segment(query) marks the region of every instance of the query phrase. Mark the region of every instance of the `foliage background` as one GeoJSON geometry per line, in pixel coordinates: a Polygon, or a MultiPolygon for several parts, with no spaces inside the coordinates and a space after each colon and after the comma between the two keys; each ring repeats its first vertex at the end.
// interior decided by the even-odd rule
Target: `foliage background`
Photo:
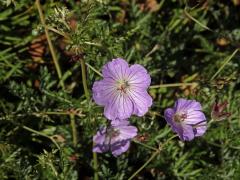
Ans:
{"type": "MultiPolygon", "coordinates": [[[[51,54],[35,3],[29,0],[1,0],[0,13],[0,128],[0,179],[91,179],[94,173],[92,151],[92,137],[96,132],[99,126],[107,123],[102,114],[102,107],[97,106],[92,100],[87,100],[84,94],[80,62],[84,60],[87,66],[87,84],[90,91],[94,81],[101,78],[92,67],[99,71],[104,64],[115,57],[124,57],[130,64],[137,63],[144,65],[151,75],[153,87],[148,90],[154,99],[154,103],[148,114],[143,118],[132,117],[131,122],[138,127],[139,134],[146,139],[142,142],[155,147],[173,135],[162,116],[165,108],[173,105],[175,99],[179,97],[194,98],[201,102],[209,121],[213,103],[218,99],[222,101],[227,100],[229,104],[226,110],[233,115],[223,121],[213,123],[205,135],[190,142],[182,143],[177,137],[169,143],[161,152],[135,179],[240,179],[240,114],[239,110],[240,96],[240,64],[238,51],[233,57],[229,59],[230,55],[240,46],[240,2],[236,0],[221,0],[217,1],[209,0],[188,1],[166,0],[157,1],[153,0],[86,1],[41,1],[41,6],[45,16],[50,35],[62,73],[61,83],[66,87],[63,89],[54,65],[51,54]],[[77,144],[73,140],[74,121],[77,129],[77,144]],[[220,67],[224,68],[213,78],[220,67]],[[184,83],[180,87],[174,83],[184,83]],[[170,84],[175,84],[174,87],[166,87],[170,84]],[[194,83],[188,87],[185,83],[194,83]],[[60,151],[53,142],[59,145],[60,151]]],[[[126,179],[148,160],[153,152],[138,144],[132,143],[129,151],[116,159],[109,154],[98,154],[98,174],[101,179],[126,179]]]]}

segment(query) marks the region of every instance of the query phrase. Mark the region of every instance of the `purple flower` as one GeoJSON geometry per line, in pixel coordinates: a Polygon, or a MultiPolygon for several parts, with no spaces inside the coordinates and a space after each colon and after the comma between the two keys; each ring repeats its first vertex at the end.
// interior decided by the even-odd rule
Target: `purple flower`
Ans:
{"type": "Polygon", "coordinates": [[[93,84],[93,98],[98,105],[105,106],[104,111],[104,115],[108,118],[106,119],[114,120],[118,118],[121,119],[127,119],[132,115],[143,116],[148,110],[148,109],[152,104],[152,99],[147,90],[151,82],[151,78],[146,70],[143,66],[137,64],[129,66],[127,62],[121,58],[117,58],[108,63],[104,66],[102,70],[103,76],[103,80],[97,81],[93,84]]]}
{"type": "Polygon", "coordinates": [[[114,120],[116,121],[111,121],[111,125],[109,127],[105,127],[101,128],[93,138],[95,145],[93,148],[93,152],[103,153],[104,152],[111,151],[112,153],[115,157],[127,151],[130,145],[130,143],[131,139],[135,137],[137,134],[137,129],[135,126],[131,126],[127,120],[114,120]]]}
{"type": "Polygon", "coordinates": [[[182,141],[190,141],[196,137],[198,136],[202,136],[205,132],[207,128],[207,124],[206,119],[201,107],[200,103],[194,100],[178,99],[175,103],[174,108],[169,108],[165,110],[164,115],[167,122],[171,127],[174,132],[178,133],[179,136],[182,141]]]}

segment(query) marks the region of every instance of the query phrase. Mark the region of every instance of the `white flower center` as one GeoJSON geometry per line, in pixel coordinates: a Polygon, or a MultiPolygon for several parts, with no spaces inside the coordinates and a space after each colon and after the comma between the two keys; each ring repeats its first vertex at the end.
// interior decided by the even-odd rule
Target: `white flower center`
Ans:
{"type": "Polygon", "coordinates": [[[130,86],[128,82],[129,81],[123,80],[119,81],[117,83],[117,90],[121,92],[119,93],[123,93],[126,94],[127,92],[127,90],[130,86]]]}

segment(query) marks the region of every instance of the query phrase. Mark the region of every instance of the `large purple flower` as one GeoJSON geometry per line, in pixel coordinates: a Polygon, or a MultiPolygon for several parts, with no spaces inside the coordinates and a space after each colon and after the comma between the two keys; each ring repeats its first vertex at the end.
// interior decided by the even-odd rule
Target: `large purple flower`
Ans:
{"type": "Polygon", "coordinates": [[[129,66],[127,62],[121,58],[117,58],[108,63],[104,66],[102,70],[103,76],[103,80],[95,82],[93,86],[93,98],[98,105],[105,106],[104,111],[104,115],[108,118],[106,119],[114,120],[118,118],[121,119],[127,119],[132,115],[143,116],[148,110],[148,109],[152,104],[152,99],[147,90],[151,82],[151,78],[146,70],[143,66],[137,64],[129,66]]]}
{"type": "Polygon", "coordinates": [[[101,128],[93,138],[95,145],[93,148],[93,152],[103,153],[104,152],[111,151],[114,156],[117,156],[127,151],[130,145],[130,143],[131,139],[135,137],[137,134],[137,129],[135,126],[131,126],[127,120],[114,120],[116,121],[111,121],[111,125],[109,127],[105,127],[101,128]]]}
{"type": "Polygon", "coordinates": [[[167,122],[171,127],[174,132],[178,133],[179,136],[182,141],[190,141],[195,138],[193,137],[201,136],[204,134],[207,128],[207,124],[206,119],[201,107],[200,103],[194,100],[178,99],[175,103],[174,108],[169,108],[165,110],[164,115],[167,122]]]}

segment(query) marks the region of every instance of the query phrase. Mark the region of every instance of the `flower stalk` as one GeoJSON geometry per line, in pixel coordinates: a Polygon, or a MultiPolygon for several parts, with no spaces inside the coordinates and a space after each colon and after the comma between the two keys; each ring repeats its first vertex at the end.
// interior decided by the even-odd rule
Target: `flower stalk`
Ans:
{"type": "Polygon", "coordinates": [[[219,69],[217,71],[211,78],[210,81],[214,80],[222,70],[230,61],[237,53],[239,50],[240,49],[236,49],[230,56],[226,57],[223,63],[219,69]]]}
{"type": "Polygon", "coordinates": [[[57,142],[54,140],[55,139],[51,137],[46,135],[45,134],[35,130],[26,126],[22,126],[22,128],[28,131],[43,137],[50,139],[56,146],[61,153],[61,149],[57,142]]]}
{"type": "Polygon", "coordinates": [[[73,145],[76,149],[78,140],[77,137],[77,132],[75,120],[75,115],[71,113],[70,116],[70,122],[72,130],[73,144],[73,145]]]}
{"type": "Polygon", "coordinates": [[[159,148],[157,149],[156,150],[146,162],[133,174],[132,175],[128,180],[131,180],[145,168],[156,156],[160,153],[164,146],[170,142],[170,141],[176,137],[178,136],[176,135],[175,135],[171,137],[165,141],[162,145],[160,144],[159,143],[159,148]]]}
{"type": "Polygon", "coordinates": [[[133,175],[127,180],[131,180],[140,172],[155,158],[160,152],[160,151],[161,150],[157,149],[148,160],[149,161],[146,161],[133,175]]]}
{"type": "Polygon", "coordinates": [[[87,85],[86,72],[85,62],[84,59],[82,59],[80,60],[81,64],[81,68],[82,76],[82,81],[85,95],[87,100],[91,99],[90,98],[90,95],[89,94],[87,85]]]}
{"type": "Polygon", "coordinates": [[[148,149],[155,151],[159,150],[158,149],[148,145],[135,140],[133,140],[133,142],[142,146],[148,149]]]}
{"type": "Polygon", "coordinates": [[[62,73],[57,59],[56,53],[53,46],[52,42],[49,35],[48,29],[46,25],[43,13],[41,7],[39,0],[35,0],[37,1],[35,3],[38,10],[38,11],[40,18],[41,24],[43,25],[45,33],[49,47],[53,60],[57,73],[60,83],[61,86],[64,90],[64,84],[62,80],[61,82],[62,77],[62,73]]]}
{"type": "Polygon", "coordinates": [[[94,173],[94,180],[98,180],[99,179],[98,176],[98,167],[97,154],[96,152],[93,152],[93,159],[94,173]]]}
{"type": "MultiPolygon", "coordinates": [[[[87,85],[86,70],[85,63],[84,59],[82,59],[80,60],[81,64],[82,78],[82,80],[83,86],[86,99],[89,101],[90,99],[90,97],[87,85]]],[[[94,176],[94,180],[98,180],[99,179],[98,176],[97,171],[98,173],[98,166],[97,155],[94,151],[93,153],[93,160],[94,176]]],[[[94,143],[93,146],[94,148],[94,143]]]]}

